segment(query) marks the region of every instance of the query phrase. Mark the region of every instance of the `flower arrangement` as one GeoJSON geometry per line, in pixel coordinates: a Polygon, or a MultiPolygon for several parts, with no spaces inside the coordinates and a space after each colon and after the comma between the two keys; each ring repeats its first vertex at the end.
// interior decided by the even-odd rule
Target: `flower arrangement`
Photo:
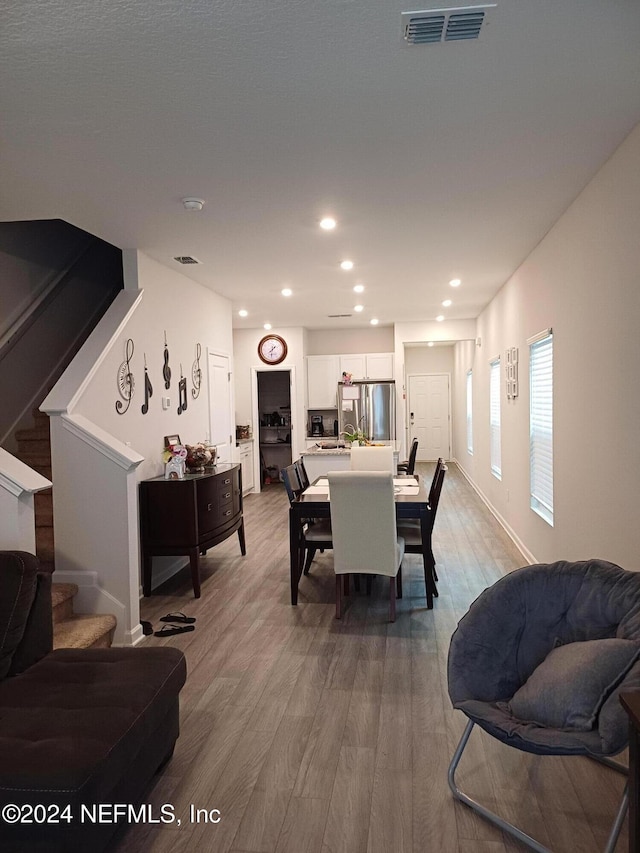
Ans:
{"type": "Polygon", "coordinates": [[[354,444],[366,445],[370,444],[363,432],[357,429],[352,424],[345,424],[346,429],[341,434],[347,442],[354,444]]]}

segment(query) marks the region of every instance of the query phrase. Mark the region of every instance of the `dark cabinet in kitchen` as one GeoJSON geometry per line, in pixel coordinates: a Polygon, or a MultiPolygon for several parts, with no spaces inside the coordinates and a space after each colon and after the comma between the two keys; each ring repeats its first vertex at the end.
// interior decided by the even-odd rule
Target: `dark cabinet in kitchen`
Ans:
{"type": "Polygon", "coordinates": [[[151,595],[152,573],[152,560],[154,556],[189,555],[195,597],[200,598],[199,556],[206,553],[207,549],[220,543],[237,531],[242,555],[246,554],[243,517],[241,465],[222,463],[202,474],[187,474],[183,480],[165,480],[162,476],[140,482],[140,520],[142,555],[143,591],[145,596],[151,595]]]}

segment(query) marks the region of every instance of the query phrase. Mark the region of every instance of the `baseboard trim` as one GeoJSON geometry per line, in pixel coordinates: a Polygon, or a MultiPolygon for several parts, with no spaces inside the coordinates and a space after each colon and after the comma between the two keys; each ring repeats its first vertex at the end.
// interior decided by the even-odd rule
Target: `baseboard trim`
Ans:
{"type": "Polygon", "coordinates": [[[453,458],[451,459],[457,466],[463,476],[504,530],[527,562],[529,564],[535,564],[539,562],[533,554],[528,549],[516,533],[496,509],[457,459],[453,458]]]}

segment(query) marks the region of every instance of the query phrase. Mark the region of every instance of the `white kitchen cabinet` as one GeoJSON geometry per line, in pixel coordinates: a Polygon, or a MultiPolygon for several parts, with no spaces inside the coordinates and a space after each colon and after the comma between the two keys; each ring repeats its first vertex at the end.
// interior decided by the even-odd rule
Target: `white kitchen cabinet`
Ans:
{"type": "Polygon", "coordinates": [[[340,363],[339,378],[341,381],[343,372],[350,373],[353,381],[365,380],[367,373],[367,356],[364,354],[346,354],[339,357],[340,363]]]}
{"type": "Polygon", "coordinates": [[[335,409],[337,404],[337,386],[341,373],[339,355],[321,356],[307,356],[308,409],[335,409]]]}
{"type": "Polygon", "coordinates": [[[243,495],[254,490],[255,484],[254,461],[253,457],[254,453],[254,442],[251,440],[240,443],[239,448],[240,460],[242,468],[242,487],[243,495]]]}
{"type": "Polygon", "coordinates": [[[394,353],[371,353],[369,354],[350,354],[340,355],[340,379],[343,371],[351,373],[353,381],[364,380],[389,380],[393,378],[394,353]]]}
{"type": "Polygon", "coordinates": [[[394,376],[394,353],[375,353],[366,355],[366,378],[370,380],[391,380],[394,376]]]}

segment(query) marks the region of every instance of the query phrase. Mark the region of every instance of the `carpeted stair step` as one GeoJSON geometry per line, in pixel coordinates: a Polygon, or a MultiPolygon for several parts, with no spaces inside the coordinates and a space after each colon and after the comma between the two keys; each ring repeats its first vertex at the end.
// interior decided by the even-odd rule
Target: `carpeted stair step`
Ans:
{"type": "Polygon", "coordinates": [[[66,648],[107,648],[111,646],[113,634],[116,624],[116,618],[111,614],[97,615],[85,615],[75,614],[54,624],[53,649],[66,648]]]}
{"type": "Polygon", "coordinates": [[[73,616],[73,600],[78,591],[78,586],[73,583],[54,583],[52,585],[52,613],[54,626],[58,623],[73,616]]]}

